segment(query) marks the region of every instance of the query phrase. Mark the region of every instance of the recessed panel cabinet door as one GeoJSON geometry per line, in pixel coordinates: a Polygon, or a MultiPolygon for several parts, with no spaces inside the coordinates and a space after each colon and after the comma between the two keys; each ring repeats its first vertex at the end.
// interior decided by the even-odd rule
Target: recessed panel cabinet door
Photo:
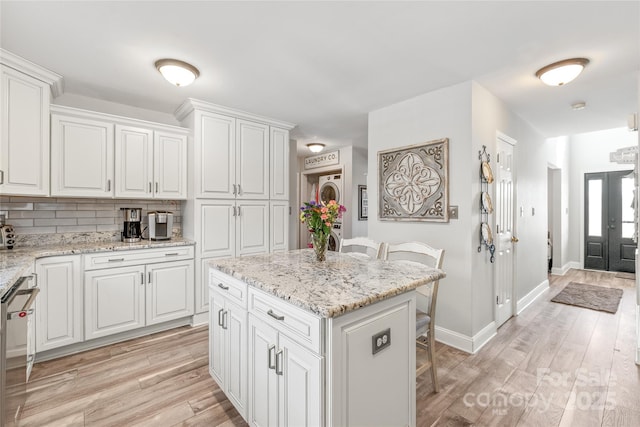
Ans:
{"type": "Polygon", "coordinates": [[[270,214],[269,218],[270,226],[270,252],[286,251],[288,250],[289,228],[289,206],[288,202],[270,202],[270,214]]]}
{"type": "Polygon", "coordinates": [[[186,260],[147,265],[146,296],[146,326],[192,315],[194,311],[194,266],[192,260],[186,260]]]}
{"type": "Polygon", "coordinates": [[[113,197],[114,192],[114,166],[114,131],[112,123],[89,119],[52,114],[51,137],[51,196],[113,197]]]}
{"type": "Polygon", "coordinates": [[[139,328],[145,326],[145,298],[144,282],[145,266],[132,266],[85,272],[85,339],[91,339],[139,328]]]}
{"type": "Polygon", "coordinates": [[[115,174],[116,178],[115,197],[153,198],[152,184],[153,178],[153,132],[147,129],[116,125],[115,130],[115,174]]]}
{"type": "Polygon", "coordinates": [[[270,198],[278,200],[289,200],[289,131],[282,129],[272,127],[270,130],[270,198]]]}
{"type": "Polygon", "coordinates": [[[246,418],[248,396],[247,393],[247,311],[226,300],[226,313],[223,324],[225,328],[227,341],[227,352],[225,388],[227,395],[242,416],[246,418]]]}
{"type": "Polygon", "coordinates": [[[1,79],[0,102],[0,194],[32,195],[49,196],[49,115],[50,87],[45,83],[5,66],[0,66],[1,79]]]}
{"type": "Polygon", "coordinates": [[[209,337],[209,371],[211,376],[215,379],[222,390],[226,389],[225,376],[225,355],[227,352],[227,347],[225,330],[223,327],[223,319],[225,299],[215,292],[210,292],[210,297],[209,304],[210,308],[209,337]]]}
{"type": "Polygon", "coordinates": [[[198,112],[196,118],[196,125],[195,132],[199,133],[200,138],[196,137],[195,158],[195,176],[199,178],[196,183],[196,198],[235,198],[234,190],[236,171],[235,132],[236,120],[230,117],[211,113],[198,112]]]}
{"type": "Polygon", "coordinates": [[[155,198],[174,200],[183,199],[187,198],[187,135],[176,135],[164,132],[155,131],[154,136],[154,180],[153,189],[155,198]]]}
{"type": "Polygon", "coordinates": [[[236,219],[235,214],[237,212],[234,200],[217,200],[200,204],[201,225],[200,248],[202,257],[231,257],[235,256],[235,223],[236,219]]]}
{"type": "Polygon", "coordinates": [[[249,313],[249,389],[251,394],[249,400],[249,425],[254,426],[279,426],[278,415],[278,376],[275,370],[275,361],[278,335],[277,331],[259,319],[249,313]]]}
{"type": "Polygon", "coordinates": [[[237,150],[236,197],[242,199],[269,199],[269,126],[243,120],[237,120],[236,124],[237,142],[237,150]]]}
{"type": "Polygon", "coordinates": [[[237,244],[236,256],[265,253],[269,251],[269,202],[253,201],[238,201],[236,210],[237,244]]]}

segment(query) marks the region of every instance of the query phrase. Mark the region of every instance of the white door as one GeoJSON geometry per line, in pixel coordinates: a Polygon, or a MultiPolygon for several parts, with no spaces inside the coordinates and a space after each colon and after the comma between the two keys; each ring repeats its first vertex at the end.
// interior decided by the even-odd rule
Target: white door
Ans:
{"type": "Polygon", "coordinates": [[[236,125],[236,157],[237,166],[236,175],[236,197],[244,199],[269,199],[269,126],[243,120],[237,120],[236,125]]]}
{"type": "Polygon", "coordinates": [[[269,252],[269,202],[265,201],[242,201],[238,200],[236,207],[236,240],[237,244],[236,249],[236,256],[240,256],[265,253],[269,252]]]}
{"type": "Polygon", "coordinates": [[[153,193],[152,185],[153,175],[153,132],[147,129],[128,126],[115,125],[115,174],[116,180],[115,197],[153,198],[153,193]]]}
{"type": "Polygon", "coordinates": [[[231,257],[235,256],[236,239],[236,215],[237,209],[233,200],[217,200],[215,201],[203,201],[200,205],[200,249],[202,257],[231,257]]]}
{"type": "Polygon", "coordinates": [[[225,299],[217,292],[210,292],[209,337],[209,371],[211,375],[217,382],[222,390],[226,388],[224,372],[224,368],[226,348],[225,331],[223,327],[223,319],[225,299]]]}
{"type": "Polygon", "coordinates": [[[85,272],[85,339],[92,339],[138,328],[145,326],[144,281],[145,266],[133,266],[85,272]]]}
{"type": "Polygon", "coordinates": [[[515,263],[514,244],[517,240],[515,233],[515,206],[514,202],[515,182],[515,169],[514,150],[516,141],[504,135],[498,134],[497,145],[495,191],[496,200],[495,207],[495,226],[494,230],[495,238],[495,295],[496,307],[495,318],[498,327],[515,314],[515,263]]]}
{"type": "Polygon", "coordinates": [[[187,135],[178,135],[165,132],[155,132],[154,135],[154,197],[162,199],[178,200],[187,198],[187,135]]]}
{"type": "Polygon", "coordinates": [[[272,127],[270,131],[270,177],[270,199],[285,200],[289,200],[289,131],[282,129],[272,127]]]}
{"type": "Polygon", "coordinates": [[[209,261],[213,258],[203,258],[199,255],[196,255],[195,262],[196,275],[195,282],[195,313],[203,313],[209,311],[209,261]]]}
{"type": "Polygon", "coordinates": [[[50,89],[48,85],[38,80],[5,66],[0,66],[1,75],[0,106],[0,121],[1,125],[0,144],[0,194],[36,195],[49,196],[49,109],[50,89]]]}
{"type": "Polygon", "coordinates": [[[236,170],[235,137],[235,118],[211,113],[198,112],[196,116],[196,125],[194,130],[195,148],[195,174],[196,198],[235,198],[234,190],[236,170]]]}
{"type": "Polygon", "coordinates": [[[71,256],[49,257],[36,260],[36,271],[41,292],[36,300],[36,351],[41,352],[83,341],[84,337],[83,326],[84,307],[83,298],[83,284],[81,270],[81,255],[69,255],[71,256]]]}
{"type": "Polygon", "coordinates": [[[279,349],[276,355],[277,363],[276,372],[280,377],[279,395],[280,417],[279,425],[292,427],[303,426],[323,426],[322,407],[322,358],[289,339],[280,333],[279,340],[279,349]]]}
{"type": "Polygon", "coordinates": [[[269,248],[270,252],[284,251],[288,250],[289,232],[289,206],[288,202],[270,202],[270,213],[269,217],[270,227],[270,237],[269,248]]]}
{"type": "Polygon", "coordinates": [[[242,416],[246,418],[248,396],[247,381],[247,311],[227,300],[225,304],[226,313],[223,325],[225,329],[227,342],[226,347],[226,367],[225,390],[228,397],[242,416]]]}
{"type": "Polygon", "coordinates": [[[147,266],[146,295],[146,326],[192,315],[194,311],[194,271],[193,260],[166,262],[147,266]]]}
{"type": "Polygon", "coordinates": [[[51,119],[51,196],[107,197],[112,197],[114,193],[113,179],[114,173],[114,127],[112,123],[82,118],[66,117],[64,115],[52,114],[51,119]]]}
{"type": "Polygon", "coordinates": [[[278,333],[263,321],[249,314],[249,388],[250,392],[248,421],[251,426],[274,427],[280,425],[278,421],[278,376],[275,371],[275,362],[278,333]]]}

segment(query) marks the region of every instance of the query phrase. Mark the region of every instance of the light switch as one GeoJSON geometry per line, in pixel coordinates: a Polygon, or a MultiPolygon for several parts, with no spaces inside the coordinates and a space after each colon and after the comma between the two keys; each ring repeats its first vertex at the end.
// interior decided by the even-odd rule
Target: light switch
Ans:
{"type": "Polygon", "coordinates": [[[376,334],[372,336],[372,354],[376,354],[385,348],[390,346],[391,343],[390,328],[387,329],[376,334]]]}

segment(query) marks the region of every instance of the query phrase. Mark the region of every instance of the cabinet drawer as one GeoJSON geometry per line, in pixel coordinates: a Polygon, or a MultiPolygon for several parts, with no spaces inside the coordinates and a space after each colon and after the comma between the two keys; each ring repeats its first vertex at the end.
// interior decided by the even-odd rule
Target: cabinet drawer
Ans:
{"type": "Polygon", "coordinates": [[[86,271],[98,269],[136,265],[189,259],[194,258],[194,251],[193,246],[177,246],[162,248],[104,252],[84,255],[84,270],[86,271]]]}
{"type": "Polygon", "coordinates": [[[322,352],[321,340],[323,324],[322,319],[302,309],[256,289],[249,288],[249,311],[272,325],[286,335],[295,340],[300,344],[319,354],[323,353],[322,352]]]}
{"type": "Polygon", "coordinates": [[[215,269],[211,268],[209,270],[209,282],[210,291],[219,293],[240,306],[245,309],[247,308],[247,284],[215,269]]]}

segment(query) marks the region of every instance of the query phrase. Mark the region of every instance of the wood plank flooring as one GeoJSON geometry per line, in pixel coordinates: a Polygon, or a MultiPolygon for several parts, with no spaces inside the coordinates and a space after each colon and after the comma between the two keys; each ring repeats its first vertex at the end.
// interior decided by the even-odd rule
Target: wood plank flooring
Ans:
{"type": "MultiPolygon", "coordinates": [[[[633,280],[615,277],[615,273],[572,270],[564,276],[551,276],[550,290],[520,315],[511,319],[500,328],[498,335],[474,356],[441,344],[436,345],[441,393],[433,393],[429,372],[422,373],[417,382],[417,426],[424,426],[640,426],[640,368],[635,365],[635,289],[633,280]],[[618,312],[614,315],[550,302],[551,298],[571,281],[621,288],[624,293],[618,312]]],[[[21,426],[236,426],[246,424],[209,375],[207,367],[207,327],[183,327],[35,365],[21,426]]]]}

